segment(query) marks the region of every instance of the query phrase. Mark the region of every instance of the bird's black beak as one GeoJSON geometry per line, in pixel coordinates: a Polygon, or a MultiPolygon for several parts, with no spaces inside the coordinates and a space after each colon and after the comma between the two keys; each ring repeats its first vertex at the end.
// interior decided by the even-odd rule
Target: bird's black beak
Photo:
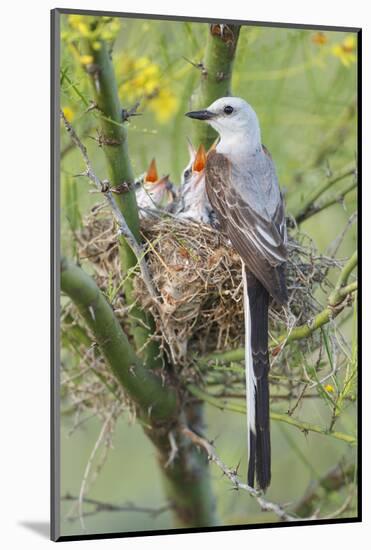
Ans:
{"type": "Polygon", "coordinates": [[[185,116],[187,116],[194,119],[205,120],[209,120],[215,116],[215,114],[210,111],[206,110],[201,110],[197,111],[192,111],[185,114],[185,116]]]}

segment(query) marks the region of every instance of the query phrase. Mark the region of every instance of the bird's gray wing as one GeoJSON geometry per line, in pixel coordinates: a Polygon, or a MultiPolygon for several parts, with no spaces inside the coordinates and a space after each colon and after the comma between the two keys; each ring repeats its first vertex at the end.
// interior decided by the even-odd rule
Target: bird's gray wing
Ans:
{"type": "Polygon", "coordinates": [[[282,196],[278,195],[277,203],[271,210],[271,216],[264,207],[264,200],[268,201],[268,197],[264,197],[264,189],[269,189],[269,178],[276,177],[272,161],[267,156],[267,162],[260,166],[257,174],[253,175],[251,170],[247,170],[245,175],[246,181],[236,183],[229,160],[222,154],[212,151],[208,157],[206,168],[206,187],[210,202],[217,214],[222,230],[226,233],[248,268],[276,300],[282,303],[287,300],[284,266],[287,257],[286,242],[286,231],[284,207],[282,196]],[[244,187],[247,191],[249,185],[258,189],[259,182],[248,181],[248,178],[261,178],[262,196],[259,203],[254,204],[253,195],[244,192],[244,187]]]}

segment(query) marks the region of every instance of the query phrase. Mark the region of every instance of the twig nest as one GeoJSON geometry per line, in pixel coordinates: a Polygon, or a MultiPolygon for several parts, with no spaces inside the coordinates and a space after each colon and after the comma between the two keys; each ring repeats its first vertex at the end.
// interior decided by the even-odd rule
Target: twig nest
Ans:
{"type": "MultiPolygon", "coordinates": [[[[135,278],[135,290],[137,298],[143,308],[149,308],[156,322],[156,339],[160,340],[174,365],[188,365],[195,354],[204,354],[210,351],[232,349],[244,344],[243,295],[240,258],[223,236],[209,226],[171,217],[153,217],[142,221],[141,229],[146,249],[146,258],[153,281],[160,298],[159,307],[155,307],[139,274],[135,278]]],[[[322,285],[328,285],[327,276],[328,268],[337,264],[335,260],[318,255],[312,241],[306,235],[296,231],[290,237],[289,246],[290,250],[287,271],[289,298],[288,309],[277,308],[273,302],[270,311],[270,327],[271,335],[284,332],[289,326],[305,323],[322,308],[315,296],[315,290],[322,285]]],[[[94,267],[98,284],[106,293],[116,311],[129,313],[122,289],[123,275],[118,255],[117,232],[114,223],[105,211],[91,214],[78,237],[80,259],[88,259],[94,267]]],[[[127,319],[124,314],[121,323],[126,324],[127,319]]]]}
{"type": "MultiPolygon", "coordinates": [[[[241,323],[235,324],[228,318],[233,314],[242,316],[242,309],[239,303],[242,296],[238,289],[231,301],[230,289],[237,290],[240,267],[239,257],[227,247],[223,238],[210,227],[183,220],[167,218],[154,222],[143,224],[142,229],[144,237],[148,244],[148,254],[147,259],[155,287],[161,296],[161,312],[153,311],[154,317],[158,315],[159,337],[165,338],[166,346],[174,364],[185,363],[190,354],[204,352],[230,344],[238,345],[241,335],[241,323]]],[[[146,295],[146,289],[140,278],[136,279],[136,288],[139,300],[143,303],[146,295]]]]}

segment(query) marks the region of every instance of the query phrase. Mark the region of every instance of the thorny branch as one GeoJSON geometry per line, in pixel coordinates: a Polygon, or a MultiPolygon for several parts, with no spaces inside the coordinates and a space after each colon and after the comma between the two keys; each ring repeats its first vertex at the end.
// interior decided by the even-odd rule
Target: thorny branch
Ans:
{"type": "Polygon", "coordinates": [[[225,464],[217,454],[213,446],[210,442],[198,435],[187,427],[185,425],[182,429],[182,433],[192,441],[196,445],[204,450],[208,454],[208,459],[219,467],[223,473],[232,483],[236,490],[243,490],[247,492],[256,499],[262,510],[273,512],[280,520],[289,522],[298,520],[298,518],[289,514],[278,504],[268,501],[262,496],[262,492],[255,489],[244,483],[241,483],[238,477],[237,469],[232,469],[225,465],[225,464]]]}
{"type": "MultiPolygon", "coordinates": [[[[257,490],[245,483],[241,483],[238,477],[238,468],[229,468],[217,454],[213,445],[209,441],[195,433],[186,426],[181,427],[182,433],[192,441],[197,446],[204,450],[207,454],[209,461],[213,462],[233,484],[235,490],[243,490],[248,492],[257,502],[260,506],[262,510],[274,513],[281,521],[289,522],[296,521],[306,521],[318,518],[319,509],[312,512],[312,507],[305,508],[305,506],[317,496],[318,489],[322,487],[329,492],[341,488],[354,473],[354,465],[346,467],[340,464],[333,468],[316,484],[308,491],[303,500],[299,502],[295,509],[294,515],[289,513],[279,504],[267,500],[261,491],[257,490]],[[298,512],[307,511],[306,518],[302,513],[299,517],[298,512]]],[[[354,493],[350,493],[341,508],[326,518],[337,517],[348,507],[354,493]]]]}
{"type": "Polygon", "coordinates": [[[80,151],[86,166],[86,171],[81,175],[88,177],[97,188],[104,196],[111,209],[114,216],[119,226],[119,232],[127,241],[136,256],[143,280],[150,296],[157,305],[158,299],[157,294],[153,286],[145,259],[145,252],[136,240],[114,198],[108,181],[100,179],[95,173],[92,167],[86,148],[80,140],[71,124],[70,124],[61,109],[60,114],[66,129],[75,145],[80,151]]]}

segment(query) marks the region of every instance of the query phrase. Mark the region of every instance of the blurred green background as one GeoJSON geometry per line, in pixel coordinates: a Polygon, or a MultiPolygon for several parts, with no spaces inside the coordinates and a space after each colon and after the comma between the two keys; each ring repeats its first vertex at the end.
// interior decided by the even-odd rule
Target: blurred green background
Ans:
{"type": "MultiPolygon", "coordinates": [[[[263,142],[269,149],[275,161],[281,185],[289,201],[290,193],[309,189],[324,178],[329,169],[335,170],[356,159],[356,35],[342,32],[242,26],[233,73],[232,92],[247,100],[257,112],[261,125],[263,142]]],[[[133,118],[128,127],[130,156],[137,176],[145,171],[152,157],[156,158],[161,175],[169,172],[174,183],[179,183],[181,171],[188,162],[187,137],[192,138],[196,124],[183,116],[193,106],[191,97],[199,82],[200,70],[194,66],[202,61],[208,29],[208,23],[171,22],[119,18],[111,22],[106,39],[112,42],[112,55],[123,107],[129,107],[141,98],[140,116],[133,118]]],[[[136,504],[157,507],[164,503],[160,477],[156,468],[153,448],[138,425],[130,425],[124,417],[117,425],[108,459],[89,493],[90,497],[116,503],[131,501],[136,504]]],[[[313,433],[306,435],[291,427],[272,422],[273,469],[269,500],[288,503],[300,498],[310,481],[317,479],[342,457],[354,453],[345,443],[313,433]]],[[[85,16],[62,16],[61,43],[61,107],[87,146],[95,169],[101,177],[105,177],[105,161],[96,140],[97,117],[93,111],[87,112],[91,95],[86,72],[80,67],[90,61],[79,58],[73,44],[84,32],[85,16]]],[[[61,128],[61,238],[63,253],[75,255],[74,232],[80,228],[83,217],[97,201],[97,195],[90,193],[87,180],[72,177],[84,169],[78,152],[70,148],[65,133],[61,128]]],[[[71,434],[72,420],[69,416],[62,418],[61,493],[78,494],[86,464],[100,430],[100,423],[93,418],[71,434]]],[[[246,476],[245,416],[206,408],[207,436],[214,440],[224,461],[231,466],[241,463],[241,478],[246,476]]],[[[248,494],[237,493],[214,466],[210,466],[220,519],[224,525],[276,521],[272,515],[262,512],[248,494]]],[[[356,192],[352,191],[342,204],[336,204],[304,223],[303,228],[315,241],[320,251],[325,251],[346,225],[351,213],[356,209],[356,192]]],[[[151,529],[170,529],[172,524],[169,511],[153,519],[146,514],[127,512],[101,513],[85,519],[87,532],[133,531],[151,529]]],[[[330,411],[321,400],[307,400],[297,412],[302,419],[324,425],[329,423],[330,411]]],[[[355,434],[356,411],[354,403],[349,403],[336,428],[355,434]]],[[[81,533],[80,522],[65,519],[71,503],[62,503],[62,531],[64,535],[81,533]]],[[[351,226],[338,253],[341,258],[348,256],[356,249],[356,230],[351,226]]],[[[341,506],[345,494],[339,493],[321,510],[321,514],[341,506]]],[[[285,412],[289,405],[281,402],[271,407],[285,412]]],[[[349,323],[344,332],[349,336],[351,328],[349,323]]],[[[348,517],[356,513],[354,508],[347,512],[348,517]]]]}

